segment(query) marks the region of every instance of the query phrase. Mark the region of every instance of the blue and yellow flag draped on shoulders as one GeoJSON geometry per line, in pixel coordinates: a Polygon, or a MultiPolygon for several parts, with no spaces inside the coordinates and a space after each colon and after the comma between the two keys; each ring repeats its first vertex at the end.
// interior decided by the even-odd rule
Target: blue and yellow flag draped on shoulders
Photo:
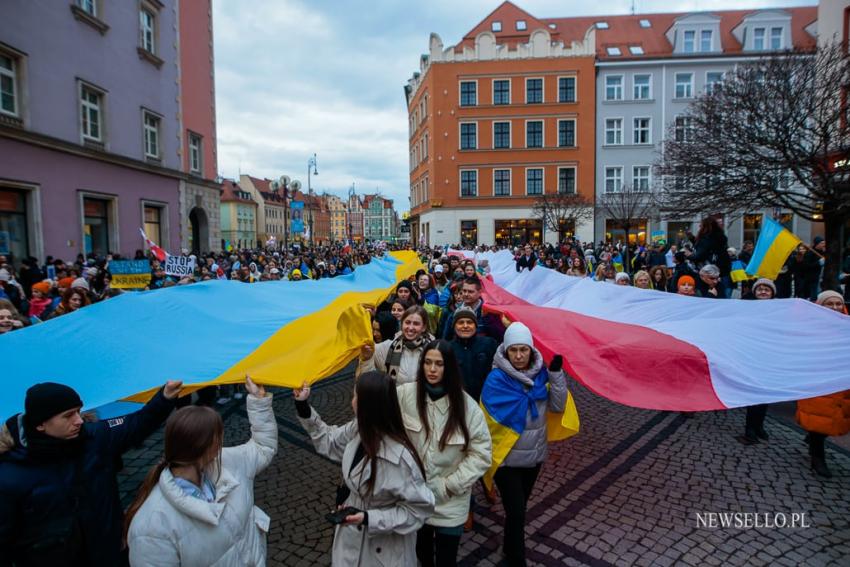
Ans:
{"type": "Polygon", "coordinates": [[[272,281],[252,284],[223,280],[122,295],[41,324],[0,336],[0,359],[4,360],[0,381],[0,419],[22,410],[26,390],[35,383],[49,381],[66,384],[77,390],[88,409],[123,399],[146,401],[166,380],[181,380],[195,386],[241,383],[247,373],[263,384],[298,388],[304,381],[311,383],[341,370],[372,338],[369,315],[362,305],[376,305],[392,292],[396,283],[414,274],[422,266],[414,252],[395,252],[385,259],[376,259],[345,276],[314,281],[272,281]]]}
{"type": "MultiPolygon", "coordinates": [[[[527,415],[531,412],[533,419],[537,417],[536,402],[548,398],[548,375],[544,373],[539,374],[532,388],[528,389],[499,369],[495,369],[488,376],[483,388],[480,404],[491,435],[492,445],[492,460],[490,468],[483,477],[486,487],[492,488],[494,475],[522,434],[525,428],[527,415]]],[[[563,440],[579,432],[580,424],[578,413],[572,395],[568,390],[564,413],[547,412],[547,437],[550,442],[563,440]]]]}

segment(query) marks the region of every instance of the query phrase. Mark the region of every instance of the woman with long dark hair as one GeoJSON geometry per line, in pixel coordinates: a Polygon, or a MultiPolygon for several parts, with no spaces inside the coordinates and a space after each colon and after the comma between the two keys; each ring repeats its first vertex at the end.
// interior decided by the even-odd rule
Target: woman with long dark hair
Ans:
{"type": "Polygon", "coordinates": [[[266,560],[266,537],[269,527],[269,517],[254,505],[253,478],[270,463],[277,450],[277,427],[272,406],[272,396],[246,376],[247,409],[252,435],[251,440],[239,446],[223,448],[223,425],[221,417],[214,409],[201,406],[187,406],[173,413],[166,423],[164,439],[164,457],[148,474],[126,516],[127,537],[131,566],[186,565],[216,565],[223,566],[264,565],[266,560]]]}
{"type": "Polygon", "coordinates": [[[407,433],[413,442],[424,465],[427,483],[436,497],[436,510],[419,531],[417,538],[417,557],[423,567],[443,567],[455,565],[460,541],[468,515],[473,484],[484,475],[491,463],[491,439],[483,413],[474,399],[464,392],[462,380],[453,348],[447,340],[436,340],[425,346],[415,382],[398,386],[398,397],[407,433]]]}
{"type": "Polygon", "coordinates": [[[413,305],[406,310],[400,319],[400,331],[395,337],[384,337],[384,341],[373,346],[368,344],[361,349],[360,364],[360,371],[365,372],[376,370],[386,373],[399,384],[414,381],[423,347],[435,338],[427,330],[428,317],[424,308],[420,305],[413,305]]]}
{"type": "Polygon", "coordinates": [[[343,426],[328,426],[308,403],[310,388],[306,385],[294,392],[299,420],[309,435],[318,453],[342,464],[344,485],[337,490],[337,509],[350,511],[335,528],[332,556],[332,566],[416,565],[416,533],[434,510],[434,495],[425,483],[425,469],[414,445],[406,433],[398,400],[395,381],[383,372],[370,371],[361,375],[357,381],[352,402],[355,418],[343,426]]]}

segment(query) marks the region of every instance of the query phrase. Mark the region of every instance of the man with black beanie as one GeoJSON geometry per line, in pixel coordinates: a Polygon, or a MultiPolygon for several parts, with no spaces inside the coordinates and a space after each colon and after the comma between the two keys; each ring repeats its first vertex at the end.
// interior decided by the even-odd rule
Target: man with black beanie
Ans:
{"type": "Polygon", "coordinates": [[[16,567],[98,565],[125,565],[127,561],[123,552],[122,531],[123,514],[118,491],[116,463],[121,454],[147,437],[163,423],[173,408],[182,385],[180,381],[169,381],[141,410],[123,417],[90,423],[85,422],[80,413],[83,403],[76,391],[65,385],[50,382],[33,385],[27,392],[24,413],[13,416],[6,421],[2,435],[6,442],[0,445],[0,567],[12,565],[16,567]]]}

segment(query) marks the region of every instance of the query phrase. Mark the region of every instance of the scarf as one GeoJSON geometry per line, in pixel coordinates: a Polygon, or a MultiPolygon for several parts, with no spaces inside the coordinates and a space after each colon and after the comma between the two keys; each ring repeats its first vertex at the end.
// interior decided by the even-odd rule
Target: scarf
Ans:
{"type": "Polygon", "coordinates": [[[422,349],[425,345],[434,340],[433,336],[426,332],[421,335],[412,341],[405,339],[403,333],[399,332],[392,342],[387,357],[385,365],[388,375],[395,380],[399,373],[402,356],[405,348],[412,350],[422,349]]]}
{"type": "Polygon", "coordinates": [[[52,299],[44,297],[42,298],[37,298],[33,297],[30,301],[30,307],[28,315],[31,317],[40,317],[44,312],[48,306],[52,304],[52,299]]]}
{"type": "Polygon", "coordinates": [[[27,457],[35,461],[43,463],[52,462],[77,458],[83,452],[85,445],[85,430],[81,429],[79,434],[76,438],[67,440],[52,437],[33,428],[32,430],[27,426],[23,424],[23,413],[9,419],[6,424],[12,437],[17,437],[16,444],[26,449],[27,457]]]}
{"type": "Polygon", "coordinates": [[[433,386],[426,382],[425,385],[425,389],[427,394],[432,401],[438,400],[447,394],[443,385],[433,386]]]}

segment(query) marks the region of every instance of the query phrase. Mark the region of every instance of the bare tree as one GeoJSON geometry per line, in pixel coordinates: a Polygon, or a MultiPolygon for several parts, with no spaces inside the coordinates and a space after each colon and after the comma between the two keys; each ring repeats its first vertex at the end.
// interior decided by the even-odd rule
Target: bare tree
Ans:
{"type": "Polygon", "coordinates": [[[629,184],[624,184],[616,191],[600,193],[597,197],[597,209],[607,218],[618,224],[625,231],[625,247],[624,264],[627,270],[631,265],[630,261],[629,236],[633,230],[639,227],[641,220],[648,219],[657,212],[657,202],[655,194],[649,191],[639,189],[629,184]]]}
{"type": "Polygon", "coordinates": [[[575,193],[567,193],[559,192],[540,195],[535,199],[532,210],[533,217],[541,220],[545,230],[549,230],[555,233],[559,233],[563,224],[575,227],[584,222],[592,220],[594,215],[593,203],[582,195],[575,193]]]}
{"type": "Polygon", "coordinates": [[[840,263],[842,226],[850,219],[850,168],[835,167],[836,162],[850,154],[846,90],[850,84],[850,59],[839,43],[808,52],[792,51],[765,57],[728,73],[722,82],[695,100],[685,115],[672,124],[656,165],[656,172],[663,180],[663,213],[670,217],[742,212],[767,207],[788,210],[808,220],[824,222],[827,247],[827,261],[824,276],[825,286],[837,289],[837,274],[840,263]]]}

